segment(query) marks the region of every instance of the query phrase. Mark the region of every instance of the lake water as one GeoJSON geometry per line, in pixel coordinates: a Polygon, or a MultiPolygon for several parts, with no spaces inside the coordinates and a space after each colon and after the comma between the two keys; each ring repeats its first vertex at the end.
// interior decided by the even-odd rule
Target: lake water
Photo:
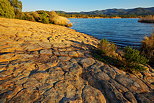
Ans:
{"type": "Polygon", "coordinates": [[[91,35],[99,39],[107,39],[110,41],[115,43],[120,46],[130,46],[139,47],[141,44],[141,42],[144,38],[144,36],[149,36],[154,30],[154,24],[140,23],[139,24],[138,19],[103,19],[93,19],[89,18],[89,19],[80,18],[76,19],[77,18],[70,18],[72,19],[68,19],[73,23],[73,27],[71,27],[71,28],[83,33],[91,35]]]}

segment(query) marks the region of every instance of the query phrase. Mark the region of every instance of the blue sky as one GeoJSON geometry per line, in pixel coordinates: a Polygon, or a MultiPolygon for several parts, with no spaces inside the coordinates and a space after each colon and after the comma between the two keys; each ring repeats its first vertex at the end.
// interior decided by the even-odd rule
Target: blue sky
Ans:
{"type": "Polygon", "coordinates": [[[47,11],[56,10],[56,11],[58,10],[71,12],[82,11],[88,11],[99,10],[115,8],[128,8],[145,7],[154,7],[154,0],[21,0],[23,4],[23,11],[27,11],[44,10],[49,10],[47,11]]]}

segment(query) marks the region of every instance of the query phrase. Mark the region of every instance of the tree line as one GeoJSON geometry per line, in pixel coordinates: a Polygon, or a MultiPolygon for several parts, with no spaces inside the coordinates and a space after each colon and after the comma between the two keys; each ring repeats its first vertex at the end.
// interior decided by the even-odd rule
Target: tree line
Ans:
{"type": "Polygon", "coordinates": [[[116,17],[123,18],[139,18],[142,16],[138,15],[112,15],[98,14],[78,14],[80,13],[74,14],[69,14],[65,13],[57,12],[59,15],[69,18],[118,18],[116,17]]]}

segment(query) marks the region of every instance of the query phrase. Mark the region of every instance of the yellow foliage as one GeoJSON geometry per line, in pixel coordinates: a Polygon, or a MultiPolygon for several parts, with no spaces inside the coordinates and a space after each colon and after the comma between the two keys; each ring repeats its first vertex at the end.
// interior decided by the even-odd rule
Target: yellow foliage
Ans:
{"type": "Polygon", "coordinates": [[[71,24],[70,21],[65,17],[59,16],[56,12],[52,11],[49,13],[50,18],[50,22],[54,23],[53,24],[65,26],[69,27],[72,26],[72,22],[71,24]]]}

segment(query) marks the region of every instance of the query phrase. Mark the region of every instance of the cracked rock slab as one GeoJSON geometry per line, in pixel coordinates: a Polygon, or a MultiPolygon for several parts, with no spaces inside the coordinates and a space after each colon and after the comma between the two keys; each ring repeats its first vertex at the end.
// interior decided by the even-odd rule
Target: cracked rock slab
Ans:
{"type": "Polygon", "coordinates": [[[153,79],[154,77],[152,68],[144,72],[139,75],[130,74],[123,71],[117,68],[94,59],[90,54],[90,49],[96,47],[99,42],[100,41],[90,36],[65,27],[49,24],[43,24],[35,22],[13,19],[0,18],[0,84],[0,103],[139,103],[153,103],[153,79]]]}

